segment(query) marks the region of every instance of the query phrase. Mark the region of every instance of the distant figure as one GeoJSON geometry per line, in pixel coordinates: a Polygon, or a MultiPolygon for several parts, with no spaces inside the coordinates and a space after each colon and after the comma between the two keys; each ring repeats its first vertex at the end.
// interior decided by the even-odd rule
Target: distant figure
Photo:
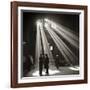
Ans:
{"type": "Polygon", "coordinates": [[[59,69],[59,55],[56,55],[55,64],[56,68],[59,69]]]}
{"type": "Polygon", "coordinates": [[[39,75],[42,76],[43,64],[44,55],[42,54],[40,54],[39,61],[39,75]]]}
{"type": "Polygon", "coordinates": [[[49,69],[48,71],[49,67],[49,59],[47,53],[45,56],[44,66],[46,70],[46,75],[49,75],[49,69]]]}

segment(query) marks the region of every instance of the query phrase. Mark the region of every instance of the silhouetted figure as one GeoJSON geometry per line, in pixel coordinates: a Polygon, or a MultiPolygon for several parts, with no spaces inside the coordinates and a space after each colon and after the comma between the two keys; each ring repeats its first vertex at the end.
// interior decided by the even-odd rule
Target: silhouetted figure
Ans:
{"type": "Polygon", "coordinates": [[[42,76],[43,64],[44,55],[42,54],[40,54],[39,61],[39,72],[40,76],[42,76]]]}
{"type": "Polygon", "coordinates": [[[44,65],[46,66],[44,66],[46,70],[46,74],[49,75],[49,59],[47,54],[46,53],[45,58],[44,65]]]}
{"type": "Polygon", "coordinates": [[[56,55],[55,64],[56,68],[59,69],[59,55],[56,55]]]}

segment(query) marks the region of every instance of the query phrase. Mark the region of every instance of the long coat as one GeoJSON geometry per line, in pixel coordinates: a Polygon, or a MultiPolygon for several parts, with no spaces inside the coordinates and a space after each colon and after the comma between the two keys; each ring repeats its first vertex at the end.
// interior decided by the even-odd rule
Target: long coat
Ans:
{"type": "Polygon", "coordinates": [[[49,59],[50,58],[46,57],[44,63],[45,67],[44,65],[45,68],[49,68],[49,59]]]}

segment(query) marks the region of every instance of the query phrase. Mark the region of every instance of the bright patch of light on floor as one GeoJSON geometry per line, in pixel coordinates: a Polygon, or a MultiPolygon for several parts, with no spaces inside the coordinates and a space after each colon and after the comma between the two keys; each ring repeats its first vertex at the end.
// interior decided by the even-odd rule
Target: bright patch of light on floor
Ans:
{"type": "MultiPolygon", "coordinates": [[[[60,72],[59,70],[49,70],[49,75],[53,75],[57,73],[61,73],[60,72]]],[[[36,71],[31,75],[35,76],[39,76],[39,71],[36,71]]],[[[45,70],[44,72],[43,70],[42,75],[46,75],[45,70]]]]}
{"type": "Polygon", "coordinates": [[[80,67],[70,67],[68,68],[75,71],[79,71],[80,67]]]}

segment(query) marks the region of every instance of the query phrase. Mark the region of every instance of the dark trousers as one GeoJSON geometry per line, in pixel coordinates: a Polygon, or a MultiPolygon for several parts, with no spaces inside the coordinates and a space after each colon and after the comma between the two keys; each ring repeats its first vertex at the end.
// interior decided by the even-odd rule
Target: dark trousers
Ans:
{"type": "Polygon", "coordinates": [[[39,75],[42,76],[42,69],[43,67],[41,63],[39,66],[39,75]]]}
{"type": "Polygon", "coordinates": [[[46,70],[46,74],[49,74],[48,69],[47,67],[46,70]]]}
{"type": "Polygon", "coordinates": [[[46,72],[47,76],[49,73],[49,69],[48,71],[49,67],[47,64],[45,67],[46,72]]]}

